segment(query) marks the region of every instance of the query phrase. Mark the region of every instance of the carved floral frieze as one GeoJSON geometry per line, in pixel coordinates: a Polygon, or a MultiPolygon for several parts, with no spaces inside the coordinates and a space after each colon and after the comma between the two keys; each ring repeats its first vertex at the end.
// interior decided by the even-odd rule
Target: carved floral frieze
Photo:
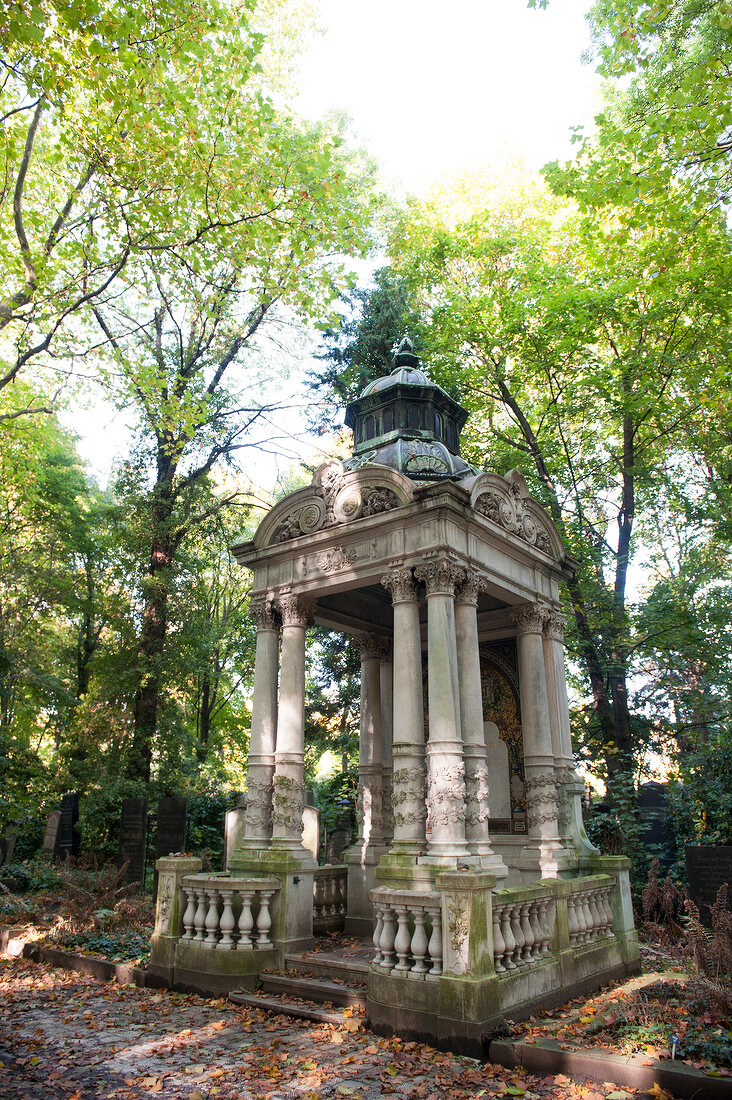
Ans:
{"type": "Polygon", "coordinates": [[[552,541],[548,529],[528,506],[530,499],[526,497],[522,486],[514,481],[505,480],[503,485],[496,484],[479,495],[474,504],[475,510],[516,536],[547,554],[551,552],[552,541]]]}

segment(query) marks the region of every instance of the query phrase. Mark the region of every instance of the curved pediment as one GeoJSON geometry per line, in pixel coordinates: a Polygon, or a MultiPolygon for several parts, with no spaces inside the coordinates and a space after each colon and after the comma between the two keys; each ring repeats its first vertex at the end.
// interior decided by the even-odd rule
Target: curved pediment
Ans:
{"type": "Polygon", "coordinates": [[[561,561],[567,556],[562,540],[553,522],[542,507],[530,496],[526,480],[520,472],[512,470],[504,477],[488,473],[479,475],[472,483],[470,502],[474,510],[504,529],[557,561],[561,561]]]}
{"type": "Polygon", "coordinates": [[[265,517],[253,538],[256,549],[287,542],[337,525],[349,523],[411,503],[414,484],[407,477],[388,467],[374,464],[351,471],[346,471],[339,459],[328,459],[319,466],[315,473],[312,484],[285,497],[265,517]]]}

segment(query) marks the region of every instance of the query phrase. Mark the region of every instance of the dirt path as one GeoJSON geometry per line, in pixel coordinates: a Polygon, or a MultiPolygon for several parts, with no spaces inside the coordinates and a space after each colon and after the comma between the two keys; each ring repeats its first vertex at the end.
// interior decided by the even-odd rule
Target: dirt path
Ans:
{"type": "Polygon", "coordinates": [[[327,1097],[372,1100],[394,1094],[413,1100],[477,1100],[482,1097],[573,1098],[588,1100],[619,1100],[642,1095],[610,1084],[582,1086],[561,1075],[541,1078],[437,1051],[425,1045],[378,1038],[364,1030],[357,1016],[338,1027],[268,1016],[257,1010],[243,1010],[223,1001],[120,986],[23,960],[0,959],[0,1100],[131,1100],[156,1096],[189,1100],[319,1100],[327,1097]]]}

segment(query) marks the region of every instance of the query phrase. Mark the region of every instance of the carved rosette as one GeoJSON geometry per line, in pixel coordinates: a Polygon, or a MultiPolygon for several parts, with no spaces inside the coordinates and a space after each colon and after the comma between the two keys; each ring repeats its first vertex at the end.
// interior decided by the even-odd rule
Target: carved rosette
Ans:
{"type": "Polygon", "coordinates": [[[304,808],[305,796],[304,784],[300,780],[287,776],[275,776],[273,786],[272,809],[272,821],[274,826],[279,826],[299,835],[302,829],[302,817],[304,808]]]}
{"type": "Polygon", "coordinates": [[[272,803],[273,785],[271,781],[256,781],[250,778],[247,783],[247,796],[244,814],[245,836],[260,835],[262,831],[268,832],[271,827],[272,819],[272,803]]]}
{"type": "Polygon", "coordinates": [[[467,757],[465,763],[466,809],[466,823],[477,826],[490,818],[489,799],[488,771],[484,762],[478,759],[467,757]]]}
{"type": "Polygon", "coordinates": [[[556,782],[553,774],[548,772],[527,778],[525,785],[525,792],[527,812],[527,820],[529,827],[558,822],[559,812],[559,802],[556,782]]]}
{"type": "Polygon", "coordinates": [[[284,626],[297,626],[305,628],[313,624],[315,609],[315,601],[301,596],[293,595],[288,595],[279,597],[277,605],[284,626]]]}
{"type": "Polygon", "coordinates": [[[454,765],[431,767],[429,771],[427,801],[429,826],[434,830],[436,826],[465,821],[466,815],[465,801],[466,795],[466,786],[464,781],[465,771],[463,763],[454,765]]]}
{"type": "Polygon", "coordinates": [[[511,608],[510,615],[516,625],[519,634],[542,633],[547,614],[546,608],[538,604],[525,604],[511,608]]]}
{"type": "Polygon", "coordinates": [[[411,567],[392,570],[381,578],[381,585],[385,587],[391,596],[393,603],[406,602],[417,602],[418,594],[411,567]]]}
{"type": "Polygon", "coordinates": [[[282,519],[274,531],[270,541],[274,543],[281,543],[337,525],[384,512],[400,506],[400,500],[394,491],[385,486],[350,484],[346,483],[344,467],[338,460],[330,460],[320,466],[315,475],[312,498],[289,513],[282,519]]]}
{"type": "Polygon", "coordinates": [[[392,796],[391,801],[394,808],[394,825],[414,824],[425,820],[427,813],[425,803],[425,783],[424,770],[420,768],[400,768],[393,772],[392,783],[392,796]]]}
{"type": "Polygon", "coordinates": [[[454,596],[456,586],[466,578],[466,570],[462,567],[447,559],[439,559],[415,568],[414,577],[425,584],[427,596],[438,595],[445,595],[454,596]]]}
{"type": "Polygon", "coordinates": [[[271,599],[260,600],[252,601],[249,606],[248,613],[249,617],[255,622],[258,630],[273,630],[278,629],[278,625],[274,603],[271,599]]]}
{"type": "Polygon", "coordinates": [[[486,590],[486,579],[476,572],[472,570],[467,570],[465,578],[456,591],[455,598],[457,603],[477,606],[478,598],[479,593],[486,590]]]}

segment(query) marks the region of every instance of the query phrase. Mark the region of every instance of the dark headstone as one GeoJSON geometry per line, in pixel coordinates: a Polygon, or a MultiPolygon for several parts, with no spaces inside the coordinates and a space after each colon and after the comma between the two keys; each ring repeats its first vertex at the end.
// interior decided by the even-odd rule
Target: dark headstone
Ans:
{"type": "Polygon", "coordinates": [[[164,797],[159,800],[158,804],[155,849],[155,860],[172,854],[185,852],[187,815],[187,799],[183,797],[164,797]]]}
{"type": "Polygon", "coordinates": [[[669,817],[669,809],[665,784],[652,781],[640,786],[638,792],[638,807],[641,830],[641,838],[645,847],[654,849],[654,853],[667,868],[674,860],[674,841],[668,825],[669,817]]]}
{"type": "Polygon", "coordinates": [[[326,852],[326,863],[331,864],[341,864],[343,853],[352,843],[352,832],[350,828],[336,828],[330,834],[328,838],[326,852]]]}
{"type": "Polygon", "coordinates": [[[709,909],[715,903],[720,886],[728,884],[727,905],[732,911],[732,846],[707,846],[695,845],[686,847],[686,864],[689,894],[690,898],[699,908],[702,919],[705,923],[709,923],[710,917],[709,909]]]}
{"type": "Polygon", "coordinates": [[[128,864],[124,879],[126,883],[144,883],[147,822],[147,801],[143,798],[125,798],[122,804],[122,812],[120,828],[117,866],[122,867],[124,863],[128,864]]]}
{"type": "Polygon", "coordinates": [[[77,827],[79,812],[79,796],[76,792],[63,794],[61,808],[61,823],[58,844],[60,857],[64,858],[78,856],[80,848],[80,839],[77,827]]]}
{"type": "Polygon", "coordinates": [[[52,861],[59,855],[59,838],[61,827],[62,810],[53,810],[49,815],[43,840],[42,851],[43,858],[52,861]]]}
{"type": "Polygon", "coordinates": [[[0,867],[7,866],[12,862],[16,838],[17,826],[17,822],[11,819],[5,827],[4,834],[0,839],[0,867]]]}

